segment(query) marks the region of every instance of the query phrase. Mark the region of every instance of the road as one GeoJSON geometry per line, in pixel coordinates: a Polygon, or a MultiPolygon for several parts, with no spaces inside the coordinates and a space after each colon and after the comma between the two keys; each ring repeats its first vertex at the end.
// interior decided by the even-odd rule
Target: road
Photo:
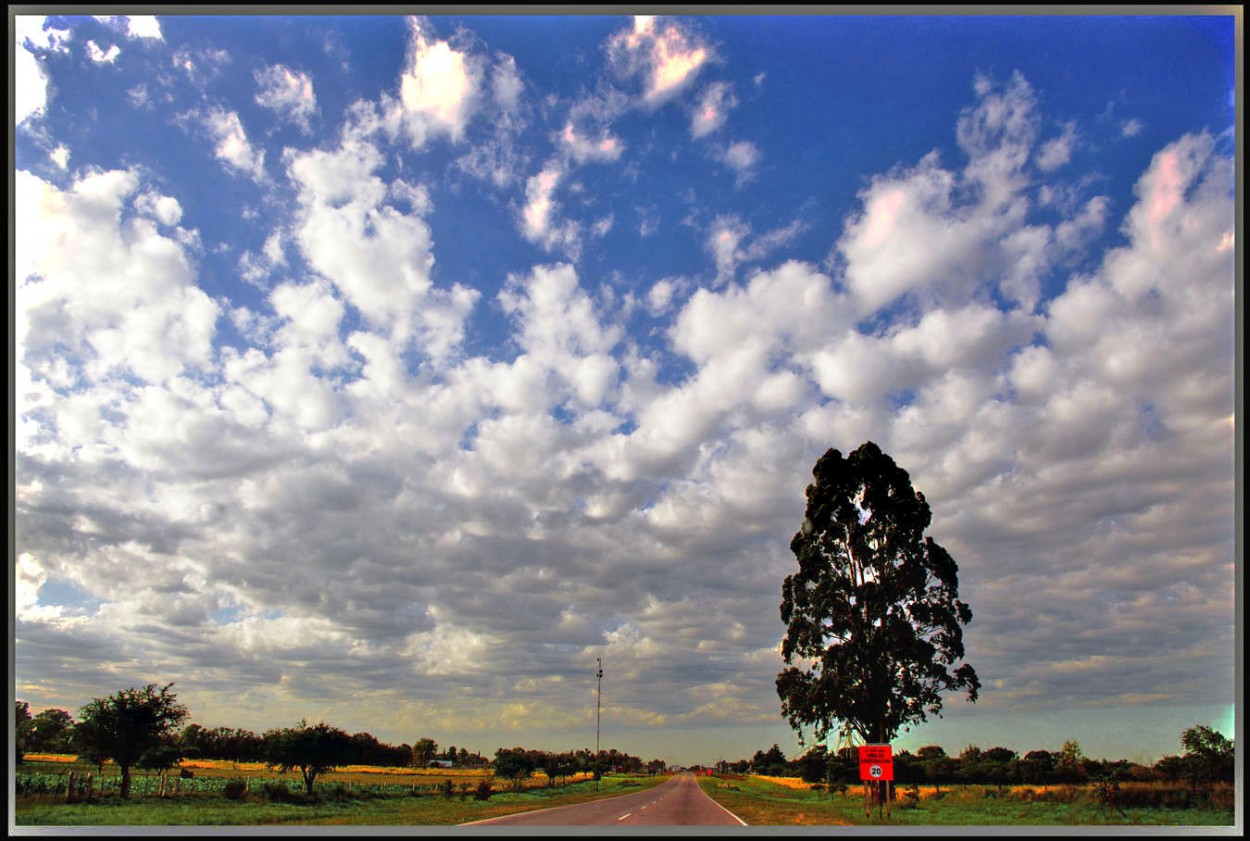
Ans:
{"type": "Polygon", "coordinates": [[[685,772],[656,787],[644,791],[568,806],[538,810],[473,822],[462,826],[608,826],[627,827],[650,826],[745,826],[745,822],[722,807],[701,790],[693,773],[685,772]]]}

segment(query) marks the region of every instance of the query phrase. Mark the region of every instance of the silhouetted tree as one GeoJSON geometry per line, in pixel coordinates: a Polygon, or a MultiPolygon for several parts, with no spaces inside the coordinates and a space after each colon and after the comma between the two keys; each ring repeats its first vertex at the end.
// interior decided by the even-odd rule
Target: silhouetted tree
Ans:
{"type": "Polygon", "coordinates": [[[840,721],[842,733],[855,732],[864,742],[889,742],[901,729],[941,710],[941,692],[961,689],[975,702],[980,684],[971,665],[954,666],[964,655],[961,626],[971,621],[971,609],[958,598],[957,565],[948,552],[924,533],[932,517],[923,495],[913,489],[908,474],[870,441],[845,458],[837,449],[829,449],[813,467],[814,482],[807,487],[806,517],[790,544],[800,569],[783,581],[781,619],[789,627],[781,649],[787,667],[776,680],[784,715],[803,739],[803,727],[812,727],[819,742],[840,721]]]}
{"type": "Polygon", "coordinates": [[[141,689],[129,688],[107,697],[94,699],[79,711],[79,722],[74,729],[75,742],[81,755],[99,765],[109,758],[118,766],[121,778],[120,794],[124,799],[129,797],[131,785],[131,769],[150,751],[172,745],[175,730],[189,715],[187,708],[177,702],[171,683],[158,689],[156,684],[149,684],[141,689]]]}
{"type": "Polygon", "coordinates": [[[1222,781],[1233,782],[1235,777],[1235,744],[1213,728],[1203,725],[1198,725],[1184,731],[1181,737],[1183,768],[1184,777],[1196,786],[1222,781]]]}

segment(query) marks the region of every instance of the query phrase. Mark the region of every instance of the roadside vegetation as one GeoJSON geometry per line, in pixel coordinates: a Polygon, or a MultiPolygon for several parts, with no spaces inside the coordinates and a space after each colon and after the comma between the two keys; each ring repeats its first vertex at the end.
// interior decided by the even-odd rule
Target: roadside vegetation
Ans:
{"type": "Polygon", "coordinates": [[[898,787],[888,815],[880,815],[874,806],[866,816],[864,786],[851,785],[833,790],[797,779],[742,775],[719,775],[698,778],[703,790],[750,825],[768,826],[833,825],[914,826],[1234,826],[1234,787],[1227,783],[1214,784],[1208,792],[1195,792],[1183,783],[1121,783],[1115,799],[1110,802],[1097,784],[1036,786],[959,785],[947,787],[913,785],[898,787]]]}

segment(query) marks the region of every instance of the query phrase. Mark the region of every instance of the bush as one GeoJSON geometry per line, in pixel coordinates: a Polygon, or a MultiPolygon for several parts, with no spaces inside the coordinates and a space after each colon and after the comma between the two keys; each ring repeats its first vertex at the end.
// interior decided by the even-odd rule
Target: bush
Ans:
{"type": "Polygon", "coordinates": [[[474,791],[474,800],[483,801],[489,800],[494,792],[491,783],[489,779],[483,778],[478,783],[474,791]]]}
{"type": "Polygon", "coordinates": [[[296,799],[294,795],[288,787],[285,781],[277,782],[265,782],[263,789],[270,802],[277,803],[287,803],[292,802],[296,799]]]}
{"type": "Polygon", "coordinates": [[[449,800],[454,796],[454,784],[451,779],[447,779],[439,785],[439,793],[444,799],[449,800]]]}
{"type": "Polygon", "coordinates": [[[239,801],[245,798],[248,788],[247,782],[242,779],[230,779],[224,785],[222,790],[223,796],[230,800],[239,801]]]}

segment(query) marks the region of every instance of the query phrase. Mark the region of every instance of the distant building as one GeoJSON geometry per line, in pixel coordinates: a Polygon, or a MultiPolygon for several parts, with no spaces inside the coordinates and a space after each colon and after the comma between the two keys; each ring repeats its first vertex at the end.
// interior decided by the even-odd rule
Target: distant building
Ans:
{"type": "Polygon", "coordinates": [[[428,767],[435,768],[435,767],[446,768],[450,768],[454,767],[453,761],[448,759],[434,759],[429,761],[428,767]]]}

